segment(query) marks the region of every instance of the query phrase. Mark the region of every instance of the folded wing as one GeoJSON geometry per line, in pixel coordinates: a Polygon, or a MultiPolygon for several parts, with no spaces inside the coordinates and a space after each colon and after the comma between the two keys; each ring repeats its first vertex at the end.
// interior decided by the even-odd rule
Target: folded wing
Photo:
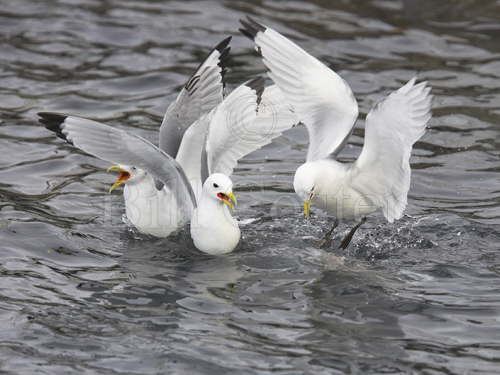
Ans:
{"type": "Polygon", "coordinates": [[[225,39],[214,48],[185,85],[175,101],[168,107],[160,128],[160,139],[159,144],[161,149],[171,156],[175,158],[177,154],[183,135],[187,128],[203,115],[209,112],[222,101],[223,97],[225,66],[225,62],[230,50],[229,44],[231,37],[225,39]]]}
{"type": "Polygon", "coordinates": [[[426,82],[415,84],[415,77],[405,85],[374,106],[366,118],[364,147],[352,170],[352,182],[354,187],[371,199],[373,203],[383,208],[384,215],[389,222],[401,217],[407,202],[407,195],[409,190],[411,171],[409,161],[413,144],[424,134],[426,125],[431,117],[431,106],[432,96],[426,82]]]}
{"type": "Polygon", "coordinates": [[[298,119],[305,124],[308,130],[310,141],[307,156],[307,161],[311,161],[337,155],[345,144],[351,132],[358,114],[358,105],[349,86],[340,76],[287,38],[270,28],[262,25],[249,18],[241,21],[243,27],[240,31],[254,41],[257,51],[262,55],[264,63],[269,70],[269,75],[283,93],[289,103],[294,107],[298,119]]]}
{"type": "Polygon", "coordinates": [[[202,185],[204,181],[208,176],[206,154],[205,146],[208,132],[209,125],[213,116],[214,110],[201,117],[190,126],[185,132],[180,145],[176,159],[185,173],[192,187],[197,198],[200,196],[202,189],[202,185]]]}
{"type": "Polygon", "coordinates": [[[49,112],[41,112],[39,121],[49,129],[68,142],[88,153],[111,163],[133,166],[144,170],[157,180],[162,182],[174,195],[178,206],[189,218],[196,203],[195,197],[183,170],[173,158],[143,138],[103,124],[98,122],[78,117],[49,112]]]}

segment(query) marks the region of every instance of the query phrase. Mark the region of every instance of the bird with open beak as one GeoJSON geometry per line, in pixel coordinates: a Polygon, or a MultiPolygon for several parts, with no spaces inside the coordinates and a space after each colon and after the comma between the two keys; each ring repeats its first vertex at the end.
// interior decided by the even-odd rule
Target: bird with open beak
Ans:
{"type": "MultiPolygon", "coordinates": [[[[252,40],[270,76],[283,93],[286,101],[292,105],[298,120],[305,125],[309,135],[309,145],[305,162],[296,170],[293,183],[295,191],[303,202],[304,216],[309,217],[311,203],[332,215],[338,220],[349,221],[361,219],[352,229],[339,246],[345,249],[356,230],[365,220],[365,216],[380,210],[389,222],[400,219],[406,207],[411,178],[411,169],[409,161],[414,143],[421,138],[431,117],[432,98],[430,86],[425,81],[417,83],[415,77],[377,103],[366,116],[364,144],[360,155],[354,163],[343,163],[338,160],[338,155],[348,143],[358,116],[358,104],[348,83],[339,75],[282,34],[248,17],[242,23],[241,32],[252,40]]],[[[326,234],[324,244],[329,244],[335,225],[326,234]]]]}
{"type": "Polygon", "coordinates": [[[124,167],[117,165],[108,168],[107,172],[118,172],[118,175],[117,179],[114,184],[110,187],[109,191],[110,193],[117,188],[122,185],[126,182],[131,178],[131,173],[124,167]]]}
{"type": "Polygon", "coordinates": [[[196,247],[202,251],[211,254],[222,254],[230,252],[237,246],[240,238],[240,231],[238,224],[229,211],[233,209],[237,203],[236,197],[232,191],[232,183],[229,177],[220,173],[216,173],[209,176],[203,185],[202,193],[198,202],[198,207],[194,210],[191,222],[191,235],[196,247]],[[214,223],[220,223],[215,226],[214,223]]]}
{"type": "Polygon", "coordinates": [[[108,168],[108,172],[118,172],[117,179],[112,185],[109,190],[110,193],[121,186],[124,186],[123,194],[125,202],[125,207],[127,219],[130,223],[136,227],[140,232],[158,237],[166,237],[179,228],[179,227],[188,220],[177,214],[177,202],[172,197],[170,190],[164,187],[157,189],[155,185],[155,180],[146,171],[133,166],[115,165],[108,168]]]}

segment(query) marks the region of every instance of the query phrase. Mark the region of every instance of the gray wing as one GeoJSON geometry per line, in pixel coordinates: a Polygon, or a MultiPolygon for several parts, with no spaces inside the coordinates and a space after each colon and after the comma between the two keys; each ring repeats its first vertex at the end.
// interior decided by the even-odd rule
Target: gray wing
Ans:
{"type": "Polygon", "coordinates": [[[225,62],[230,50],[229,43],[232,37],[228,37],[218,44],[211,52],[184,86],[177,98],[168,108],[165,115],[160,128],[160,138],[159,142],[160,148],[175,159],[183,136],[188,127],[203,115],[209,112],[222,101],[223,97],[225,66],[225,62]]]}
{"type": "Polygon", "coordinates": [[[156,179],[160,181],[172,191],[181,210],[190,217],[192,210],[197,204],[191,187],[182,169],[174,159],[145,139],[136,135],[88,119],[56,113],[46,112],[39,112],[39,120],[48,129],[54,132],[69,143],[98,158],[117,164],[132,166],[145,170],[156,179]]]}
{"type": "Polygon", "coordinates": [[[358,114],[358,105],[348,84],[336,73],[290,40],[274,30],[258,23],[249,18],[241,21],[243,28],[239,30],[246,36],[253,40],[256,47],[269,71],[269,76],[281,90],[286,99],[293,107],[299,120],[305,125],[308,131],[310,141],[307,156],[307,162],[328,157],[335,157],[342,149],[351,133],[358,114]]]}

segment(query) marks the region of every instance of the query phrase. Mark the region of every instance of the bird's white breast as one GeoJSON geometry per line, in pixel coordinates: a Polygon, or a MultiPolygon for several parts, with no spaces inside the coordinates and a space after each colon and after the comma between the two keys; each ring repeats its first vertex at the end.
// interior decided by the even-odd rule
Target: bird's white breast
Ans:
{"type": "Polygon", "coordinates": [[[153,179],[147,177],[141,181],[134,184],[126,184],[124,190],[124,196],[127,219],[142,233],[152,235],[158,237],[166,237],[179,228],[186,220],[178,209],[176,201],[173,194],[165,187],[159,191],[155,188],[153,179]]]}
{"type": "Polygon", "coordinates": [[[309,178],[314,179],[314,195],[313,204],[326,211],[340,220],[346,220],[359,219],[364,216],[377,210],[377,208],[367,196],[361,194],[352,186],[351,179],[351,165],[342,163],[329,159],[323,159],[304,164],[299,168],[303,169],[302,173],[307,174],[309,178]]]}
{"type": "Polygon", "coordinates": [[[240,230],[237,222],[231,215],[227,206],[210,198],[202,197],[196,210],[194,210],[191,222],[191,236],[196,247],[201,251],[210,254],[215,255],[228,253],[234,250],[238,243],[240,238],[240,230]]]}

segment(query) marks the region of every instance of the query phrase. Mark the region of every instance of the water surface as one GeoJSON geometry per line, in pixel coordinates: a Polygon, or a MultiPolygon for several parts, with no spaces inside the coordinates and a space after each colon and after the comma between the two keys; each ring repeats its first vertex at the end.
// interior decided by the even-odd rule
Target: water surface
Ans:
{"type": "Polygon", "coordinates": [[[500,372],[500,43],[500,3],[494,0],[430,1],[162,1],[19,0],[2,2],[0,15],[0,370],[2,374],[413,374],[496,374],[500,372]],[[406,217],[394,224],[387,224],[381,215],[372,215],[346,252],[317,250],[316,241],[330,222],[321,212],[306,224],[292,190],[293,172],[304,160],[308,140],[304,128],[293,129],[266,148],[246,157],[234,172],[240,219],[257,219],[243,228],[244,238],[235,254],[213,258],[196,252],[186,230],[164,241],[135,234],[122,222],[123,204],[120,194],[106,194],[113,177],[104,172],[108,165],[65,144],[36,123],[37,110],[62,111],[86,116],[141,135],[155,142],[163,111],[210,48],[228,35],[234,35],[228,75],[229,89],[264,70],[249,41],[237,34],[238,19],[248,14],[278,29],[338,71],[351,85],[360,106],[360,120],[342,160],[354,160],[362,149],[364,117],[373,104],[416,74],[431,83],[435,95],[433,119],[425,136],[415,146],[412,159],[413,177],[406,217]]]}

